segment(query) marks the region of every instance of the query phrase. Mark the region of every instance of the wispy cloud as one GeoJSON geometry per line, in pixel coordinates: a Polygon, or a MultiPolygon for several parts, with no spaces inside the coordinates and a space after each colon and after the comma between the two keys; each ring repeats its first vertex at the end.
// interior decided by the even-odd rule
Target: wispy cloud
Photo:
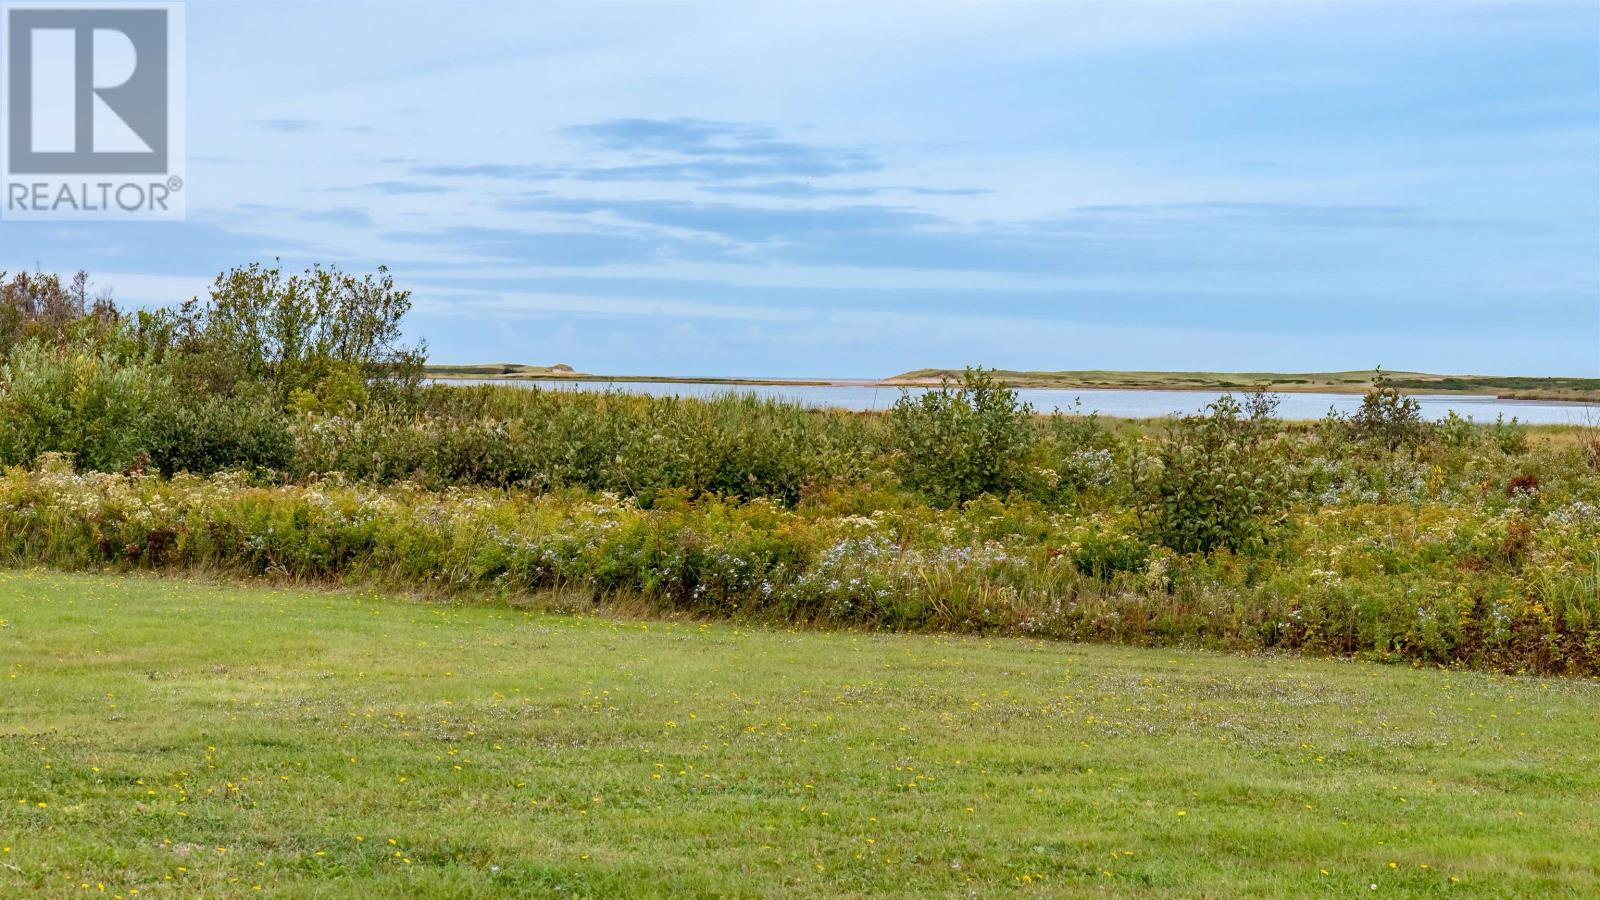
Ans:
{"type": "Polygon", "coordinates": [[[321,210],[298,212],[297,217],[300,221],[333,225],[354,228],[363,228],[372,225],[372,216],[367,210],[363,209],[345,207],[321,210]]]}
{"type": "Polygon", "coordinates": [[[825,187],[806,182],[789,180],[746,184],[703,185],[698,188],[704,192],[718,194],[730,194],[798,199],[852,196],[870,196],[878,193],[880,189],[871,187],[825,187]]]}
{"type": "Polygon", "coordinates": [[[952,188],[905,186],[898,186],[892,189],[906,192],[914,195],[931,196],[973,197],[986,195],[994,193],[992,190],[983,188],[952,188]]]}
{"type": "Polygon", "coordinates": [[[411,169],[412,174],[424,176],[457,178],[472,177],[513,180],[538,180],[562,177],[563,170],[555,167],[543,165],[518,164],[476,163],[468,164],[428,165],[416,166],[411,169]]]}
{"type": "Polygon", "coordinates": [[[1346,275],[1362,269],[1360,257],[1333,243],[1310,256],[1288,236],[1295,229],[1318,229],[1356,241],[1355,246],[1375,246],[1383,231],[1418,226],[1417,211],[1406,207],[1214,202],[1082,206],[1060,217],[1011,221],[965,221],[911,206],[878,204],[814,205],[757,205],[720,202],[563,197],[540,192],[502,200],[498,208],[505,213],[540,213],[566,216],[599,233],[638,233],[639,228],[677,242],[677,258],[816,265],[1007,273],[1137,273],[1142,277],[1188,271],[1198,276],[1232,266],[1251,266],[1252,277],[1235,277],[1239,286],[1306,266],[1329,266],[1346,275]],[[1197,230],[1215,237],[1209,244],[1185,239],[1197,230]],[[684,241],[685,235],[702,235],[704,239],[684,241]]]}
{"type": "Polygon", "coordinates": [[[568,128],[565,132],[599,149],[661,158],[654,164],[590,169],[589,178],[650,176],[659,178],[675,170],[683,177],[720,177],[764,173],[798,175],[822,175],[874,171],[883,165],[876,155],[862,148],[830,146],[783,139],[777,130],[766,125],[687,118],[671,119],[622,118],[568,128]]]}
{"type": "Polygon", "coordinates": [[[1415,226],[1423,222],[1422,211],[1414,207],[1391,205],[1305,204],[1225,201],[1155,204],[1106,204],[1075,207],[1073,214],[1088,217],[1095,222],[1116,221],[1197,219],[1282,226],[1338,228],[1415,226]]]}
{"type": "Polygon", "coordinates": [[[536,196],[504,201],[500,208],[512,211],[534,211],[576,214],[600,214],[638,224],[700,232],[747,242],[792,241],[820,233],[841,234],[888,231],[943,223],[940,217],[908,208],[873,205],[855,205],[820,208],[806,207],[777,207],[662,200],[608,200],[536,196]]]}
{"type": "Polygon", "coordinates": [[[6,226],[0,245],[6,260],[20,260],[16,265],[29,265],[33,260],[67,271],[85,267],[91,271],[117,271],[138,272],[153,259],[160,259],[172,272],[193,275],[213,274],[231,265],[280,257],[303,257],[316,250],[302,238],[255,232],[247,218],[233,224],[192,219],[188,221],[129,223],[118,222],[28,223],[31,227],[6,226]]]}
{"type": "Polygon", "coordinates": [[[490,162],[414,166],[411,174],[436,177],[478,177],[515,180],[563,179],[585,181],[725,182],[749,178],[803,179],[878,171],[884,165],[877,155],[863,148],[830,146],[782,139],[776,129],[767,126],[695,119],[617,119],[566,128],[563,133],[584,145],[586,155],[610,154],[614,159],[565,165],[490,162]]]}
{"type": "Polygon", "coordinates": [[[321,128],[320,123],[312,120],[300,118],[274,118],[258,120],[254,123],[257,127],[272,131],[287,133],[299,133],[313,131],[321,128]]]}
{"type": "Polygon", "coordinates": [[[383,194],[396,196],[446,193],[458,190],[456,187],[418,181],[387,180],[368,183],[363,188],[383,194]]]}
{"type": "Polygon", "coordinates": [[[502,260],[531,265],[590,267],[619,264],[662,263],[685,258],[700,260],[731,260],[735,256],[711,242],[661,235],[463,226],[419,231],[396,231],[385,234],[384,239],[398,243],[425,246],[457,259],[502,260]]]}

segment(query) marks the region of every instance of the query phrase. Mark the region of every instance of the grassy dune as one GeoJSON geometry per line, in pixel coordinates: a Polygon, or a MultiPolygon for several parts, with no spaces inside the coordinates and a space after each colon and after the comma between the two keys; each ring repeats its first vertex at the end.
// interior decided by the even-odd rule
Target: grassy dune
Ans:
{"type": "MultiPolygon", "coordinates": [[[[1302,373],[1244,372],[1240,373],[1088,370],[1055,372],[998,370],[994,376],[1013,387],[1042,388],[1101,388],[1167,390],[1233,390],[1261,388],[1276,392],[1306,392],[1363,393],[1371,386],[1374,370],[1302,373]]],[[[1600,401],[1600,378],[1445,375],[1415,372],[1386,372],[1395,387],[1409,393],[1493,395],[1505,399],[1534,399],[1593,402],[1600,401]]],[[[885,384],[938,384],[944,379],[959,380],[962,370],[922,368],[886,379],[885,384]]]]}
{"type": "MultiPolygon", "coordinates": [[[[1112,371],[1108,370],[1049,371],[994,370],[995,378],[1015,388],[1184,390],[1231,391],[1260,388],[1276,392],[1363,393],[1371,386],[1374,370],[1304,373],[1247,372],[1112,371]]],[[[705,377],[598,375],[577,372],[567,365],[544,366],[504,363],[485,364],[431,365],[424,370],[429,377],[440,379],[485,379],[528,380],[567,378],[607,382],[712,383],[735,385],[803,385],[936,386],[945,380],[960,381],[962,369],[919,369],[882,379],[775,379],[756,377],[705,377]]],[[[1394,386],[1406,393],[1431,394],[1491,395],[1504,399],[1552,400],[1600,403],[1600,378],[1446,375],[1415,372],[1386,372],[1394,386]]]]}
{"type": "Polygon", "coordinates": [[[1358,664],[1009,640],[767,630],[690,622],[646,622],[407,602],[386,597],[122,578],[0,572],[0,737],[0,896],[200,896],[859,895],[1246,895],[1593,896],[1600,892],[1600,684],[1358,664]]]}
{"type": "Polygon", "coordinates": [[[426,377],[442,380],[546,380],[569,379],[590,382],[641,383],[691,383],[700,384],[822,386],[838,384],[863,384],[868,382],[831,379],[782,379],[751,377],[693,376],[608,375],[579,372],[564,364],[542,366],[508,363],[429,365],[423,368],[426,377]]]}
{"type": "Polygon", "coordinates": [[[557,364],[550,366],[536,366],[512,363],[485,363],[487,364],[427,365],[424,370],[429,377],[440,378],[489,379],[495,378],[516,379],[540,379],[556,377],[587,377],[565,364],[557,364]]]}

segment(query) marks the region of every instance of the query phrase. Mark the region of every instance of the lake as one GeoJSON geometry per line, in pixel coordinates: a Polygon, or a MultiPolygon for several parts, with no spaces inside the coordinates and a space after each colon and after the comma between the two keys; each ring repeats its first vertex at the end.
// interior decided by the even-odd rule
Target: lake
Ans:
{"type": "MultiPolygon", "coordinates": [[[[884,410],[893,405],[902,389],[887,386],[779,384],[746,385],[703,382],[621,382],[574,380],[502,380],[448,379],[445,384],[492,384],[562,390],[611,390],[657,396],[707,397],[731,392],[791,400],[817,407],[834,407],[858,411],[884,410]]],[[[1221,396],[1221,392],[1123,389],[1018,389],[1019,397],[1042,413],[1071,410],[1075,399],[1081,401],[1081,410],[1114,417],[1146,418],[1198,411],[1221,396]]],[[[1420,403],[1423,416],[1440,420],[1450,410],[1479,422],[1492,422],[1498,415],[1527,424],[1600,425],[1600,405],[1543,401],[1502,400],[1491,396],[1449,395],[1413,395],[1420,403]]],[[[1331,408],[1345,414],[1360,407],[1361,395],[1326,393],[1282,393],[1279,415],[1287,419],[1314,419],[1324,417],[1331,408]]],[[[906,388],[914,393],[928,388],[906,388]]]]}

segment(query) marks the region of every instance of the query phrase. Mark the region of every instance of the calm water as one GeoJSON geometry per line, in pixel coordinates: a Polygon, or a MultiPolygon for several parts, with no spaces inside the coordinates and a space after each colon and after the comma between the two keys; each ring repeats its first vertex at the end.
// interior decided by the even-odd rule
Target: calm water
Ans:
{"type": "MultiPolygon", "coordinates": [[[[863,411],[888,409],[897,399],[901,389],[888,387],[786,385],[733,385],[713,383],[603,382],[564,380],[452,380],[448,383],[487,383],[548,389],[613,390],[657,396],[705,397],[733,392],[793,400],[806,404],[863,411]]],[[[1018,395],[1040,412],[1069,411],[1077,398],[1083,411],[1118,417],[1154,417],[1198,411],[1221,395],[1216,392],[1094,389],[1020,389],[1018,395]]],[[[1423,415],[1431,419],[1443,418],[1449,409],[1480,422],[1492,421],[1499,415],[1531,424],[1600,424],[1600,405],[1537,401],[1500,400],[1489,396],[1417,395],[1423,415]]],[[[1346,414],[1360,407],[1360,395],[1321,393],[1281,393],[1280,416],[1290,419],[1315,419],[1326,415],[1330,408],[1346,414]]],[[[926,388],[909,388],[914,393],[926,388]]]]}

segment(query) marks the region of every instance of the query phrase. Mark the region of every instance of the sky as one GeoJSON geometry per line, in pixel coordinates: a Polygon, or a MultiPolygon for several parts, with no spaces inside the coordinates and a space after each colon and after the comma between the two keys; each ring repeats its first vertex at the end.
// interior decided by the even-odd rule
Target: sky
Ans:
{"type": "Polygon", "coordinates": [[[202,292],[219,271],[252,261],[321,262],[360,272],[385,264],[416,303],[406,328],[438,362],[565,363],[593,373],[869,377],[924,367],[1261,371],[1385,368],[1457,373],[1600,376],[1600,3],[1344,2],[573,4],[190,2],[187,13],[187,220],[180,222],[0,222],[0,269],[87,270],[125,306],[163,306],[202,292]]]}

